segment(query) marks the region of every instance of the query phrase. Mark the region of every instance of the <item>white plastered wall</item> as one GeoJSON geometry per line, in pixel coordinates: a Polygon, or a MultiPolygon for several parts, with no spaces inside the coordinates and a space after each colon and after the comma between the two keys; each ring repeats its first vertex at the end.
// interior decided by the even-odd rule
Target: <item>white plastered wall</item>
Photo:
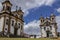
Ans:
{"type": "MultiPolygon", "coordinates": [[[[20,27],[17,31],[17,35],[20,35],[20,27]]],[[[17,23],[17,27],[18,27],[19,22],[21,27],[21,24],[18,20],[17,23]]]]}
{"type": "Polygon", "coordinates": [[[13,19],[14,23],[15,26],[16,20],[12,18],[11,20],[10,27],[10,33],[13,34],[14,34],[14,26],[12,26],[12,21],[13,19]]]}
{"type": "Polygon", "coordinates": [[[54,25],[52,25],[52,30],[51,30],[54,37],[56,36],[55,29],[54,25]]]}
{"type": "Polygon", "coordinates": [[[46,37],[46,30],[45,32],[44,28],[43,26],[41,32],[42,30],[42,37],[46,37]]]}
{"type": "Polygon", "coordinates": [[[4,17],[1,17],[0,20],[0,33],[2,31],[4,22],[4,17]]]}

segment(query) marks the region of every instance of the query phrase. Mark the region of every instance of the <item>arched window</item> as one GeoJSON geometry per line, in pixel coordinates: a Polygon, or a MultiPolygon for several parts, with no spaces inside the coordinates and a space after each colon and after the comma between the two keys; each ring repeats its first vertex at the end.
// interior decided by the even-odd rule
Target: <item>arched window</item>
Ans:
{"type": "Polygon", "coordinates": [[[8,26],[9,21],[10,20],[6,19],[6,23],[8,26]]]}
{"type": "Polygon", "coordinates": [[[52,30],[52,26],[50,26],[50,30],[52,30]]]}
{"type": "Polygon", "coordinates": [[[46,30],[46,27],[44,27],[44,30],[46,30]]]}
{"type": "Polygon", "coordinates": [[[44,20],[41,20],[41,22],[44,22],[44,20]]]}
{"type": "Polygon", "coordinates": [[[23,18],[23,15],[21,15],[21,18],[23,18]]]}
{"type": "Polygon", "coordinates": [[[16,17],[18,17],[18,14],[15,14],[16,17]]]}
{"type": "Polygon", "coordinates": [[[7,28],[4,29],[7,30],[7,28]]]}
{"type": "Polygon", "coordinates": [[[20,23],[18,23],[18,28],[20,28],[20,23]]]}
{"type": "Polygon", "coordinates": [[[51,18],[52,22],[54,19],[55,18],[51,18]]]}
{"type": "Polygon", "coordinates": [[[14,21],[12,19],[12,26],[14,26],[14,21]]]}
{"type": "Polygon", "coordinates": [[[41,21],[42,23],[42,20],[41,21]]]}
{"type": "Polygon", "coordinates": [[[11,11],[11,8],[8,6],[7,5],[7,10],[11,11]]]}

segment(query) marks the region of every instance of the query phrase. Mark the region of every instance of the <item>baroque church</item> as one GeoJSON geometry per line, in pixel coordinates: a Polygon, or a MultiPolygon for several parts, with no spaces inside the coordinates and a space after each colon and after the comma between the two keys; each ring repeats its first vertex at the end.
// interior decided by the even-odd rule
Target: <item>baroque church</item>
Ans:
{"type": "Polygon", "coordinates": [[[22,10],[21,11],[21,6],[20,9],[15,11],[11,11],[12,5],[10,1],[8,0],[4,0],[6,1],[2,2],[3,9],[1,10],[0,15],[0,35],[3,36],[9,37],[14,36],[15,37],[19,37],[23,35],[23,24],[24,26],[23,14],[24,14],[22,10]]]}
{"type": "Polygon", "coordinates": [[[40,27],[41,37],[57,37],[57,25],[56,21],[55,16],[56,15],[52,14],[51,15],[48,19],[48,17],[45,18],[41,16],[40,19],[40,23],[41,21],[40,27]]]}

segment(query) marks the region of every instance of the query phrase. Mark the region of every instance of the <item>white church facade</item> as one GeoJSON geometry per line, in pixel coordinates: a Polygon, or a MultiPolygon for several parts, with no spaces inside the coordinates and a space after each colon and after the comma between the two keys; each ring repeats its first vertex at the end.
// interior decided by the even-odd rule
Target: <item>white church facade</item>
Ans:
{"type": "Polygon", "coordinates": [[[9,37],[13,35],[14,36],[20,36],[24,34],[22,34],[23,32],[23,24],[24,26],[23,14],[24,14],[22,10],[21,9],[21,8],[15,11],[11,11],[12,5],[10,1],[8,0],[4,1],[2,4],[3,8],[0,13],[0,34],[3,36],[8,36],[9,37]]]}
{"type": "Polygon", "coordinates": [[[55,16],[56,15],[52,14],[51,15],[48,19],[47,17],[45,18],[41,16],[40,19],[40,23],[41,21],[40,27],[41,37],[57,37],[57,25],[56,21],[55,16]]]}

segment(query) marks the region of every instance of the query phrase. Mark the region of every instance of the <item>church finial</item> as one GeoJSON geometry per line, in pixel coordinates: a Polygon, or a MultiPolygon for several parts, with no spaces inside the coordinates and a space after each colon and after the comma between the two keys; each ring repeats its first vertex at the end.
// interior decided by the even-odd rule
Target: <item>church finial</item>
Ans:
{"type": "Polygon", "coordinates": [[[21,7],[19,7],[19,10],[21,10],[21,7]]]}
{"type": "Polygon", "coordinates": [[[42,15],[42,14],[41,12],[40,17],[39,19],[44,18],[42,15]]]}
{"type": "Polygon", "coordinates": [[[55,16],[52,12],[51,15],[51,16],[55,16]]]}
{"type": "Polygon", "coordinates": [[[17,5],[16,8],[16,12],[18,8],[18,7],[17,5]]]}
{"type": "Polygon", "coordinates": [[[47,17],[47,12],[46,14],[46,19],[47,17]]]}

